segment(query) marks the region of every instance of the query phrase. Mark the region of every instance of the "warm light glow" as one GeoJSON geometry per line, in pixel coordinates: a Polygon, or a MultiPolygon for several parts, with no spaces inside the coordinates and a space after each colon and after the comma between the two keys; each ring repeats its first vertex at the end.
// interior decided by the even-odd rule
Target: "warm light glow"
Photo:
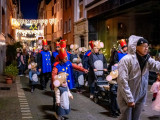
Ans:
{"type": "Polygon", "coordinates": [[[6,45],[6,43],[5,42],[1,42],[0,40],[0,45],[6,45]]]}
{"type": "Polygon", "coordinates": [[[39,23],[41,26],[43,25],[47,26],[48,22],[52,25],[54,22],[55,24],[55,19],[54,18],[50,19],[30,19],[32,20],[24,19],[17,19],[13,18],[11,19],[12,21],[12,26],[20,26],[21,25],[22,27],[23,23],[25,25],[29,25],[27,24],[32,25],[36,25],[36,27],[39,23]]]}
{"type": "Polygon", "coordinates": [[[44,35],[44,31],[42,30],[16,30],[16,35],[21,34],[23,35],[21,36],[26,36],[27,34],[31,34],[31,35],[35,34],[37,36],[43,36],[44,35]]]}
{"type": "Polygon", "coordinates": [[[22,40],[30,41],[37,40],[37,38],[33,38],[21,37],[22,40]]]}
{"type": "Polygon", "coordinates": [[[20,27],[20,23],[18,22],[17,21],[17,20],[12,18],[11,21],[12,29],[19,28],[20,27]]]}

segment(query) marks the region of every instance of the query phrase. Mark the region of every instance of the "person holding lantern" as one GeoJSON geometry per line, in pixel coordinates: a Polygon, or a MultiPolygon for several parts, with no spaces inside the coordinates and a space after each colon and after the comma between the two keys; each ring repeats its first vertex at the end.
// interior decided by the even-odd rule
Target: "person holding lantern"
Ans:
{"type": "Polygon", "coordinates": [[[41,52],[40,50],[40,53],[37,59],[39,60],[37,61],[39,72],[41,72],[41,84],[42,90],[45,90],[46,88],[46,86],[49,80],[51,73],[52,70],[51,65],[51,56],[49,50],[48,52],[48,47],[47,40],[44,39],[42,42],[43,42],[43,48],[41,52]]]}

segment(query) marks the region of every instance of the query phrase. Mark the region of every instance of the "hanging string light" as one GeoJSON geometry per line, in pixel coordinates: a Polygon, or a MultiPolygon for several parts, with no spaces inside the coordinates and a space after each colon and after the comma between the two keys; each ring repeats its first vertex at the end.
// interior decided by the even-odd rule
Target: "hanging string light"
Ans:
{"type": "Polygon", "coordinates": [[[22,40],[30,41],[37,40],[37,38],[33,38],[21,37],[21,41],[22,40]]]}
{"type": "Polygon", "coordinates": [[[44,35],[44,31],[42,30],[18,30],[17,28],[16,32],[17,36],[18,34],[22,34],[22,36],[26,36],[28,34],[33,35],[34,33],[37,37],[38,35],[41,36],[39,35],[43,36],[44,35]]]}
{"type": "Polygon", "coordinates": [[[22,27],[23,23],[25,25],[29,24],[38,26],[36,25],[40,24],[42,26],[43,25],[47,26],[48,23],[52,24],[51,25],[55,22],[54,18],[50,19],[37,19],[39,20],[33,19],[30,20],[26,19],[18,19],[12,18],[12,26],[17,25],[15,24],[20,24],[22,27]]]}

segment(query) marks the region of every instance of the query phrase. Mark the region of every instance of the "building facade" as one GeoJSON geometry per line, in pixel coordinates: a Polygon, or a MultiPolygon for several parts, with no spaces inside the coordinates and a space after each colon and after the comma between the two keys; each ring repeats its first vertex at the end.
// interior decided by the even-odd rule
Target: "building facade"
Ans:
{"type": "MultiPolygon", "coordinates": [[[[39,3],[38,10],[38,19],[51,19],[52,17],[52,4],[51,0],[49,1],[43,0],[39,3]]],[[[48,45],[51,46],[52,38],[52,28],[51,24],[48,23],[47,25],[39,25],[38,29],[40,30],[44,30],[44,40],[45,38],[48,42],[48,45]]]]}
{"type": "Polygon", "coordinates": [[[133,34],[141,36],[148,40],[150,44],[154,45],[160,43],[159,38],[160,40],[160,35],[159,31],[160,27],[160,1],[156,0],[100,0],[102,1],[94,0],[89,0],[88,4],[86,4],[88,24],[89,26],[89,40],[96,39],[98,39],[104,42],[107,55],[107,58],[109,58],[111,48],[117,45],[117,43],[120,39],[124,39],[128,40],[129,36],[133,34]]]}
{"type": "Polygon", "coordinates": [[[85,0],[75,0],[74,3],[74,43],[78,44],[81,47],[88,47],[88,24],[86,10],[85,6],[86,2],[85,0]]]}
{"type": "Polygon", "coordinates": [[[61,38],[63,38],[63,0],[52,0],[53,4],[52,9],[52,15],[54,19],[54,24],[52,26],[52,41],[53,39],[52,45],[55,50],[55,42],[61,38]]]}
{"type": "Polygon", "coordinates": [[[39,5],[38,12],[39,10],[38,15],[38,19],[52,19],[53,17],[54,21],[53,24],[48,23],[47,26],[43,27],[45,26],[40,26],[40,29],[44,29],[44,38],[47,39],[47,40],[50,45],[53,51],[55,48],[55,42],[61,38],[63,38],[63,0],[51,0],[45,1],[47,0],[42,0],[40,4],[39,5]]]}
{"type": "Polygon", "coordinates": [[[74,0],[63,0],[63,38],[67,40],[68,49],[69,49],[69,45],[73,44],[74,42],[74,0]]]}
{"type": "Polygon", "coordinates": [[[20,5],[18,0],[0,0],[0,57],[1,55],[0,60],[0,74],[2,74],[5,66],[6,58],[6,46],[9,44],[14,44],[12,43],[16,42],[15,39],[15,32],[16,31],[12,30],[11,23],[11,18],[18,18],[21,14],[20,9],[20,5]]]}

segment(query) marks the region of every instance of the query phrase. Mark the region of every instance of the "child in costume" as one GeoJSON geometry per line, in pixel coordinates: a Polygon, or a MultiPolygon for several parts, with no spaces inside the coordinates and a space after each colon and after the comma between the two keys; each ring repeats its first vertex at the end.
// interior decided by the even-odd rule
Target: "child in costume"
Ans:
{"type": "MultiPolygon", "coordinates": [[[[75,69],[79,71],[81,71],[86,73],[89,71],[77,65],[73,64],[69,61],[67,57],[67,53],[65,49],[66,48],[61,48],[59,52],[59,56],[58,54],[57,56],[59,60],[59,61],[54,63],[52,73],[52,83],[51,85],[53,90],[54,88],[55,87],[53,83],[55,80],[55,76],[60,73],[62,72],[66,72],[68,75],[67,79],[66,79],[69,89],[73,89],[74,87],[73,73],[73,69],[75,69]]],[[[54,99],[55,97],[53,93],[53,106],[55,109],[55,103],[54,99]]]]}
{"type": "Polygon", "coordinates": [[[60,47],[60,42],[57,41],[56,44],[56,48],[54,52],[52,54],[52,65],[55,61],[56,63],[56,58],[59,53],[60,47]]]}
{"type": "Polygon", "coordinates": [[[116,117],[119,116],[120,112],[117,101],[117,93],[118,85],[116,81],[116,80],[118,76],[118,70],[115,70],[111,72],[110,73],[106,78],[107,82],[108,81],[110,85],[110,97],[111,101],[110,108],[112,117],[118,118],[116,117]]]}
{"type": "Polygon", "coordinates": [[[54,84],[53,82],[55,88],[54,88],[56,99],[56,113],[58,116],[57,115],[58,120],[62,120],[64,119],[63,117],[64,115],[68,115],[70,111],[70,107],[69,98],[73,99],[73,97],[69,90],[68,86],[66,81],[68,74],[64,72],[62,72],[60,73],[53,78],[55,79],[54,84]]]}
{"type": "Polygon", "coordinates": [[[160,73],[158,73],[157,76],[157,81],[152,85],[150,90],[153,94],[152,102],[153,101],[155,100],[160,87],[160,73]]]}
{"type": "Polygon", "coordinates": [[[159,112],[160,110],[160,73],[158,73],[157,80],[152,86],[151,88],[151,92],[153,92],[153,97],[152,101],[153,101],[152,105],[152,109],[159,112]]]}
{"type": "Polygon", "coordinates": [[[114,56],[114,64],[118,63],[124,56],[128,54],[127,51],[128,49],[127,44],[125,40],[126,39],[122,39],[121,38],[120,43],[119,51],[116,52],[114,56]]]}
{"type": "MultiPolygon", "coordinates": [[[[77,93],[81,93],[82,86],[84,85],[84,79],[83,72],[78,71],[74,70],[73,69],[73,73],[75,84],[76,89],[77,87],[77,93]]],[[[70,58],[71,62],[81,67],[84,67],[82,65],[82,61],[79,55],[78,54],[78,47],[80,47],[76,44],[72,44],[70,47],[72,51],[71,57],[70,58]]]]}
{"type": "Polygon", "coordinates": [[[33,62],[29,65],[31,65],[31,70],[29,72],[29,78],[31,86],[31,93],[33,93],[35,88],[38,83],[38,75],[41,73],[38,71],[37,70],[36,66],[37,68],[37,63],[33,62]]]}
{"type": "Polygon", "coordinates": [[[91,56],[90,54],[88,61],[89,59],[89,69],[88,78],[88,82],[90,90],[90,97],[92,100],[94,96],[95,82],[96,79],[95,76],[103,75],[105,70],[106,72],[107,70],[107,63],[106,59],[103,54],[100,53],[100,49],[104,47],[104,45],[102,41],[101,43],[98,39],[97,41],[93,41],[91,47],[92,45],[92,51],[91,56]]]}

